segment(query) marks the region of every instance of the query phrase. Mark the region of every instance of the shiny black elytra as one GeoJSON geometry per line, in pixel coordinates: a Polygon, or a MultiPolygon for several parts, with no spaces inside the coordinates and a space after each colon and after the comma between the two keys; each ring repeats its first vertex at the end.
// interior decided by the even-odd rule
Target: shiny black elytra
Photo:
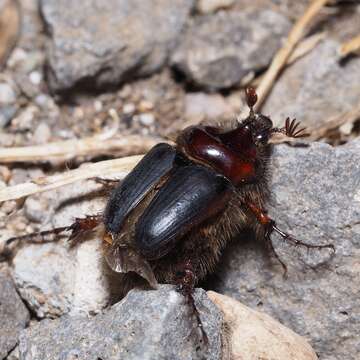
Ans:
{"type": "Polygon", "coordinates": [[[274,230],[291,244],[314,248],[328,248],[333,249],[333,245],[312,245],[301,242],[278,228],[275,222],[266,215],[265,207],[269,196],[268,179],[268,161],[271,154],[269,140],[274,133],[281,133],[294,138],[305,136],[304,129],[298,129],[298,123],[287,119],[283,128],[274,128],[271,119],[252,110],[258,97],[253,89],[249,88],[246,92],[250,114],[245,120],[224,126],[212,126],[200,125],[187,128],[180,133],[174,145],[161,143],[152,148],[122,182],[116,185],[110,195],[103,214],[78,219],[69,226],[26,236],[8,239],[8,245],[18,240],[42,238],[65,231],[71,231],[70,239],[74,241],[84,232],[96,229],[101,230],[104,241],[105,259],[113,271],[126,274],[127,280],[122,286],[140,286],[147,283],[154,287],[160,282],[176,284],[187,298],[201,327],[201,322],[191,294],[196,283],[214,269],[224,248],[231,238],[245,228],[252,228],[258,238],[263,239],[286,271],[286,266],[275,252],[270,235],[274,230]]]}

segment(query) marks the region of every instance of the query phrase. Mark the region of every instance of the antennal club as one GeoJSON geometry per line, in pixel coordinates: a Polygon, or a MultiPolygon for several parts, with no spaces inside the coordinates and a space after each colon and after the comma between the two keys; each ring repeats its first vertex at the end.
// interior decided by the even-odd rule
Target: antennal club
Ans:
{"type": "Polygon", "coordinates": [[[258,97],[256,91],[253,87],[247,87],[245,90],[247,104],[250,109],[250,115],[251,117],[254,113],[254,109],[253,108],[256,103],[258,99],[258,97]]]}
{"type": "Polygon", "coordinates": [[[282,133],[288,137],[295,138],[301,138],[309,136],[310,134],[305,132],[306,128],[302,128],[298,129],[300,122],[297,122],[296,119],[290,120],[289,116],[285,121],[285,126],[281,128],[274,128],[272,129],[272,133],[282,133]]]}

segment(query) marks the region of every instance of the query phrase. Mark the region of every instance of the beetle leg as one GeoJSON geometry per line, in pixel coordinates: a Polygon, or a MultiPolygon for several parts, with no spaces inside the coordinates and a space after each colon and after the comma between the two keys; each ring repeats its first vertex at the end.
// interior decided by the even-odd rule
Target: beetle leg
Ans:
{"type": "Polygon", "coordinates": [[[2,249],[0,249],[0,253],[5,256],[9,256],[14,250],[17,246],[25,242],[29,243],[38,244],[52,242],[57,240],[57,236],[65,232],[71,231],[70,232],[69,240],[73,246],[81,233],[82,234],[86,232],[94,229],[101,221],[102,217],[99,215],[95,215],[91,216],[87,216],[84,218],[76,218],[74,222],[71,225],[33,233],[21,236],[15,237],[10,238],[6,240],[4,245],[2,249]]]}
{"type": "Polygon", "coordinates": [[[272,232],[270,228],[268,227],[266,227],[265,236],[265,242],[267,247],[270,251],[275,257],[282,267],[283,269],[283,275],[285,279],[287,277],[287,273],[288,271],[287,266],[282,260],[276,251],[274,247],[270,236],[272,232]]]}
{"type": "Polygon", "coordinates": [[[208,343],[208,338],[203,326],[202,322],[200,318],[200,314],[196,306],[195,301],[193,295],[195,285],[197,281],[196,275],[194,271],[193,265],[189,259],[185,263],[182,269],[178,272],[177,277],[177,290],[186,298],[187,302],[191,309],[193,317],[195,316],[197,323],[197,325],[201,332],[201,340],[206,346],[208,343]]]}
{"type": "Polygon", "coordinates": [[[248,208],[251,210],[261,225],[262,224],[265,228],[265,237],[268,244],[271,250],[284,269],[286,276],[287,269],[285,264],[281,260],[274,249],[270,235],[275,231],[281,236],[284,241],[286,241],[295,246],[302,246],[308,249],[322,249],[326,248],[330,249],[335,253],[335,248],[333,244],[316,245],[307,243],[299,240],[295,238],[291,235],[281,230],[277,227],[276,222],[269,217],[264,210],[260,209],[255,205],[251,203],[247,203],[248,208]]]}
{"type": "Polygon", "coordinates": [[[94,230],[102,221],[102,215],[88,215],[83,218],[76,218],[73,224],[70,225],[67,230],[72,232],[71,233],[68,239],[68,240],[71,244],[71,246],[74,246],[79,240],[81,236],[87,232],[94,230]]]}
{"type": "Polygon", "coordinates": [[[112,189],[117,186],[120,180],[113,179],[109,179],[98,177],[94,177],[89,179],[92,180],[102,185],[106,188],[108,189],[112,189]]]}

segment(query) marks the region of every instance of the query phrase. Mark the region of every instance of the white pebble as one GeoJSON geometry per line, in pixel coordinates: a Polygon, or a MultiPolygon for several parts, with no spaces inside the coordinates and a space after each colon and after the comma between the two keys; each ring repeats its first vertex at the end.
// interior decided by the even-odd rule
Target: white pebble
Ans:
{"type": "Polygon", "coordinates": [[[37,71],[34,71],[30,73],[29,76],[31,83],[35,85],[39,85],[41,83],[42,79],[42,75],[41,73],[37,71]]]}
{"type": "Polygon", "coordinates": [[[154,115],[151,113],[144,113],[139,115],[139,121],[142,125],[146,126],[150,126],[154,123],[155,119],[154,115]]]}
{"type": "Polygon", "coordinates": [[[128,104],[124,104],[123,109],[122,109],[124,114],[131,114],[135,112],[135,105],[132,103],[126,103],[128,104]]]}

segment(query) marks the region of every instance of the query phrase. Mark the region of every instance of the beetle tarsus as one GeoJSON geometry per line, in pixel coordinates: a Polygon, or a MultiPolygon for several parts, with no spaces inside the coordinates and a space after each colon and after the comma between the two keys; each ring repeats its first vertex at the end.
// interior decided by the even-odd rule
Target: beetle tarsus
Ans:
{"type": "Polygon", "coordinates": [[[57,241],[60,234],[64,232],[69,230],[68,226],[64,227],[60,227],[49,230],[42,231],[20,236],[12,237],[6,240],[3,246],[0,250],[0,255],[6,258],[10,257],[19,246],[26,243],[39,244],[57,241]]]}
{"type": "Polygon", "coordinates": [[[187,303],[191,309],[191,315],[196,318],[197,326],[200,330],[201,334],[200,343],[207,346],[209,342],[207,335],[202,323],[199,312],[196,306],[194,297],[193,296],[194,289],[197,279],[192,265],[190,261],[187,261],[184,265],[183,270],[178,273],[177,286],[177,291],[181,293],[186,299],[187,303]]]}
{"type": "Polygon", "coordinates": [[[335,254],[335,249],[334,245],[330,244],[318,245],[310,244],[299,240],[295,238],[291,235],[283,231],[277,227],[276,222],[269,217],[264,210],[261,209],[250,201],[247,205],[259,222],[261,224],[265,227],[265,237],[266,243],[268,247],[275,257],[280,263],[284,270],[284,277],[288,276],[287,275],[287,267],[281,259],[277,253],[273,245],[271,238],[271,234],[275,231],[281,236],[283,240],[294,246],[300,246],[304,247],[308,249],[322,249],[326,248],[331,249],[335,254]]]}
{"type": "Polygon", "coordinates": [[[67,230],[71,231],[71,233],[68,239],[71,245],[72,246],[77,245],[76,244],[79,240],[81,236],[88,232],[93,230],[101,223],[102,217],[101,215],[88,215],[83,218],[76,218],[74,222],[69,226],[68,226],[67,230]]]}
{"type": "Polygon", "coordinates": [[[267,247],[277,260],[279,262],[283,269],[283,277],[286,278],[287,278],[288,273],[288,269],[287,266],[282,260],[276,251],[273,245],[271,238],[272,228],[269,226],[268,226],[265,233],[265,239],[267,247]]]}
{"type": "Polygon", "coordinates": [[[90,179],[108,189],[112,189],[118,185],[119,181],[119,180],[112,179],[108,179],[99,177],[94,177],[90,179]]]}
{"type": "Polygon", "coordinates": [[[335,248],[333,244],[326,244],[320,245],[310,244],[302,241],[295,238],[291,235],[282,231],[276,225],[274,221],[272,224],[272,229],[280,235],[284,241],[286,241],[295,246],[300,246],[305,247],[308,249],[322,249],[326,248],[331,249],[335,254],[335,248]]]}
{"type": "Polygon", "coordinates": [[[75,218],[75,222],[68,226],[59,227],[48,230],[33,233],[21,236],[13,237],[6,240],[4,245],[2,249],[0,249],[1,255],[5,257],[9,257],[13,253],[16,248],[22,244],[28,243],[35,244],[42,244],[56,241],[59,239],[59,235],[66,232],[71,232],[68,239],[73,246],[77,241],[79,235],[94,229],[101,221],[101,215],[91,215],[84,218],[75,218]]]}

